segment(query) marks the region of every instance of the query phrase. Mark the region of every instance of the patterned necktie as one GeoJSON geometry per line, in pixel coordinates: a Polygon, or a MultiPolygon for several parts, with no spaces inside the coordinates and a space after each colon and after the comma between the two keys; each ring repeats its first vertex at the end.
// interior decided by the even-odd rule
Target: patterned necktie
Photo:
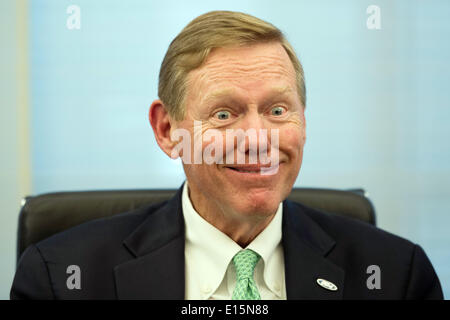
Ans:
{"type": "Polygon", "coordinates": [[[234,256],[232,260],[236,270],[236,286],[233,292],[232,296],[232,300],[260,300],[261,298],[255,283],[253,276],[255,267],[257,263],[261,257],[255,252],[249,249],[246,249],[239,252],[234,256]]]}

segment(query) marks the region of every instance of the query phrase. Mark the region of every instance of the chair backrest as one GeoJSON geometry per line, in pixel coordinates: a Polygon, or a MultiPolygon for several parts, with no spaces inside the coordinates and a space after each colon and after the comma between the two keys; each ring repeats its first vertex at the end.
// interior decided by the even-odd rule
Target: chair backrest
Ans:
{"type": "MultiPolygon", "coordinates": [[[[17,261],[25,249],[30,245],[72,227],[88,221],[129,211],[145,205],[159,202],[170,199],[177,190],[114,190],[112,191],[90,191],[49,193],[36,196],[26,197],[19,215],[17,242],[17,261]]],[[[365,195],[364,190],[360,189],[348,190],[321,189],[309,188],[294,188],[288,198],[289,199],[323,211],[351,217],[375,225],[375,211],[371,202],[365,195]]]]}

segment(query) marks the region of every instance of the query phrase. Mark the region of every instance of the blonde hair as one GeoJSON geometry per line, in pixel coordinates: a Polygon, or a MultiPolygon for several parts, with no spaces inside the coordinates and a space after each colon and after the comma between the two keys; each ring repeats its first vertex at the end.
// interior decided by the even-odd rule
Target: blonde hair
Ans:
{"type": "Polygon", "coordinates": [[[161,66],[159,77],[158,95],[172,118],[179,120],[183,120],[185,115],[184,100],[187,89],[187,77],[189,72],[201,66],[213,48],[221,48],[229,46],[241,46],[267,42],[279,42],[285,49],[292,63],[296,73],[297,89],[302,106],[306,106],[306,93],[303,70],[302,66],[292,47],[279,29],[267,22],[247,14],[229,11],[212,11],[195,18],[184,28],[170,44],[161,66]]]}

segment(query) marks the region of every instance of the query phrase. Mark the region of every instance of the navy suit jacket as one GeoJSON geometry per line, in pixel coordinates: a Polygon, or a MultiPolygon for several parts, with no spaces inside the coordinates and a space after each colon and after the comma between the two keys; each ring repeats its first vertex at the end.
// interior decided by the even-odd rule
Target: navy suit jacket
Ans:
{"type": "MultiPolygon", "coordinates": [[[[184,243],[185,239],[180,189],[171,200],[108,218],[88,222],[53,236],[27,248],[19,261],[10,295],[12,299],[185,299],[184,243]],[[68,279],[72,274],[66,270],[72,265],[79,266],[80,288],[69,289],[68,279]]],[[[401,238],[367,224],[352,219],[318,211],[298,203],[283,201],[282,243],[284,252],[287,299],[443,299],[442,290],[435,271],[421,247],[401,238]],[[366,271],[371,264],[380,267],[380,288],[368,289],[367,280],[372,274],[366,271]],[[317,284],[317,278],[328,280],[337,286],[337,291],[327,290],[317,284]]]]}

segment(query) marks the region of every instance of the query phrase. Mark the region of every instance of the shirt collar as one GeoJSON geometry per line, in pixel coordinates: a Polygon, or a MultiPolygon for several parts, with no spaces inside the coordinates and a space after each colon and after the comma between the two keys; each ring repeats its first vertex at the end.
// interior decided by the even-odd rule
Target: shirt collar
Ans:
{"type": "MultiPolygon", "coordinates": [[[[182,206],[185,223],[185,229],[186,245],[189,250],[190,259],[194,259],[194,261],[202,261],[201,268],[195,268],[195,270],[189,270],[189,262],[187,265],[187,271],[189,279],[198,279],[204,284],[211,286],[209,291],[211,296],[220,285],[226,273],[228,266],[235,254],[242,250],[240,246],[225,234],[201,217],[194,209],[188,193],[188,182],[186,181],[183,188],[182,199],[182,206]]],[[[264,263],[264,280],[271,291],[276,292],[271,286],[275,277],[280,274],[280,270],[276,270],[276,263],[271,263],[273,254],[277,246],[281,244],[282,212],[282,204],[281,202],[275,215],[269,225],[246,247],[258,253],[261,257],[264,263]]],[[[202,284],[195,283],[199,290],[203,289],[202,284]]]]}
{"type": "Polygon", "coordinates": [[[205,285],[210,286],[207,291],[211,294],[216,291],[223,279],[229,264],[233,256],[242,249],[241,247],[225,234],[209,223],[198,214],[193,207],[188,194],[188,184],[186,180],[183,191],[182,200],[183,215],[185,220],[186,246],[189,251],[189,259],[192,259],[192,263],[187,262],[187,278],[194,282],[189,287],[198,287],[196,291],[203,291],[205,285]],[[190,271],[189,266],[195,263],[195,268],[190,271]]]}

